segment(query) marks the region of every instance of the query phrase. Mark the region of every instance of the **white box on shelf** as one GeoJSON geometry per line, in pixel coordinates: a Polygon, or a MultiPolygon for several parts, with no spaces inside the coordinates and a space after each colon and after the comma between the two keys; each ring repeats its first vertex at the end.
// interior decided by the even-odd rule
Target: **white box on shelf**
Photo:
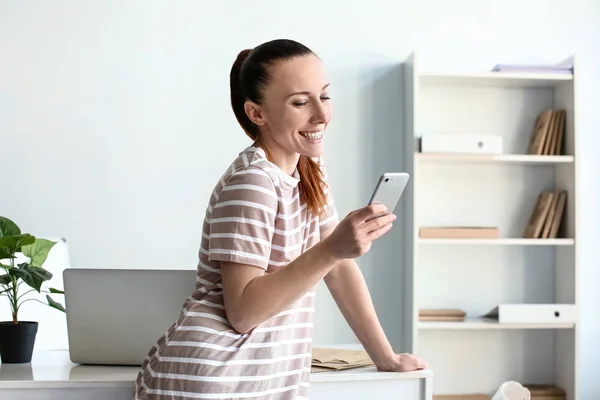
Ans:
{"type": "Polygon", "coordinates": [[[501,136],[481,135],[457,134],[425,134],[421,136],[420,145],[420,152],[425,153],[450,153],[455,154],[459,153],[468,154],[502,154],[503,144],[501,136]]]}
{"type": "Polygon", "coordinates": [[[576,310],[575,305],[569,304],[501,304],[483,316],[486,318],[491,318],[496,320],[500,323],[576,323],[576,310]]]}

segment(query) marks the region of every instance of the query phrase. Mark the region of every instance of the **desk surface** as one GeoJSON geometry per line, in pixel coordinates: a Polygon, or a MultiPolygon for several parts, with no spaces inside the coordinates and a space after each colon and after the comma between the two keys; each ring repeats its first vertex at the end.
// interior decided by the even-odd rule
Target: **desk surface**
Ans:
{"type": "MultiPolygon", "coordinates": [[[[70,361],[68,351],[64,350],[34,352],[32,362],[28,364],[0,364],[0,389],[84,387],[130,387],[139,371],[139,367],[131,366],[102,366],[74,364],[70,361]]],[[[432,371],[425,370],[402,373],[380,372],[373,367],[365,367],[337,372],[321,372],[312,374],[311,383],[352,381],[363,380],[398,380],[427,378],[433,376],[432,371]]]]}

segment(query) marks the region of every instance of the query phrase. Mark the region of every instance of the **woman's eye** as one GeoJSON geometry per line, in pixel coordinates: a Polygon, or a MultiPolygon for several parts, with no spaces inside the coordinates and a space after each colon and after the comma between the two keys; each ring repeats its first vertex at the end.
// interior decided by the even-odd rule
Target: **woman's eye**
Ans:
{"type": "MultiPolygon", "coordinates": [[[[298,101],[293,103],[293,105],[297,107],[301,107],[306,106],[309,102],[310,101],[306,101],[300,102],[302,101],[298,101]]],[[[327,101],[331,99],[331,97],[327,96],[321,96],[320,99],[322,101],[327,101]]]]}

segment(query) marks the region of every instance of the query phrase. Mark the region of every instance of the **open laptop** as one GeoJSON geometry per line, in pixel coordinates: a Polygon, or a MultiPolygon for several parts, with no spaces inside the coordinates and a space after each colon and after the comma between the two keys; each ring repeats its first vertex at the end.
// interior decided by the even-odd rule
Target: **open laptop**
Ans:
{"type": "Polygon", "coordinates": [[[73,363],[116,365],[140,365],[153,345],[179,317],[184,302],[192,293],[195,287],[196,270],[102,269],[69,268],[64,270],[63,275],[70,359],[73,363]]]}

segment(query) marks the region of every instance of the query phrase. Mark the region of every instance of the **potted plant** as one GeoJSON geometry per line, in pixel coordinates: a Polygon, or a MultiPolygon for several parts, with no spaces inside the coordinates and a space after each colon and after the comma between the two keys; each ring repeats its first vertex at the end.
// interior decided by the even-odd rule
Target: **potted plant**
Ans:
{"type": "Polygon", "coordinates": [[[0,217],[0,296],[8,296],[13,321],[0,321],[0,358],[3,363],[27,363],[31,361],[38,325],[36,321],[19,321],[18,313],[22,305],[29,301],[37,301],[66,313],[65,308],[46,294],[47,303],[33,297],[24,299],[25,295],[31,292],[63,294],[63,291],[52,288],[42,291],[42,284],[51,279],[53,275],[42,267],[47,257],[49,252],[56,243],[46,239],[37,238],[27,233],[22,233],[19,227],[8,218],[0,217]],[[28,291],[22,284],[29,286],[28,291]]]}

